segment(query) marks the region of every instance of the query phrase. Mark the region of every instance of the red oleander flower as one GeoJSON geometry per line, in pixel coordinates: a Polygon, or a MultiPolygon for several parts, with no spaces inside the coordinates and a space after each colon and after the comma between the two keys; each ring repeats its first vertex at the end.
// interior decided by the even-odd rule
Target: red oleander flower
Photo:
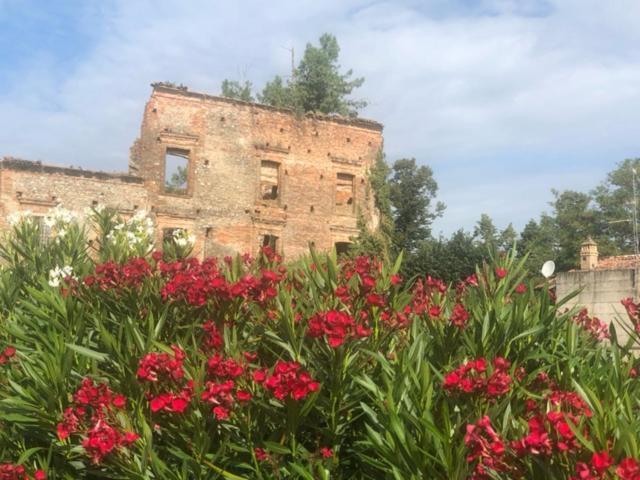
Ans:
{"type": "Polygon", "coordinates": [[[451,393],[480,394],[490,399],[496,398],[509,392],[512,384],[512,378],[507,372],[510,367],[510,362],[501,357],[496,357],[493,361],[493,371],[488,375],[486,360],[482,358],[464,363],[459,367],[453,371],[445,375],[443,388],[451,393]]]}
{"type": "Polygon", "coordinates": [[[193,380],[184,381],[184,371],[183,364],[186,353],[176,345],[172,346],[173,354],[153,352],[146,355],[140,360],[137,374],[139,382],[149,385],[149,389],[145,394],[152,412],[182,413],[188,408],[193,394],[193,380]]]}
{"type": "Polygon", "coordinates": [[[331,448],[327,447],[322,447],[320,450],[320,452],[323,458],[332,458],[333,456],[333,451],[331,448]]]}
{"type": "Polygon", "coordinates": [[[1,353],[0,351],[0,365],[6,364],[10,362],[15,356],[16,355],[16,351],[15,347],[11,346],[7,346],[1,353]]]}
{"type": "Polygon", "coordinates": [[[257,460],[261,462],[269,459],[269,455],[267,454],[265,450],[259,447],[255,447],[257,448],[254,448],[254,453],[256,457],[257,460]]]}
{"type": "Polygon", "coordinates": [[[383,307],[386,305],[386,301],[383,295],[375,293],[374,293],[367,295],[366,300],[367,304],[371,306],[383,307]]]}
{"type": "Polygon", "coordinates": [[[495,270],[495,274],[498,279],[502,279],[505,278],[508,272],[504,269],[500,267],[496,267],[495,270]]]}
{"type": "Polygon", "coordinates": [[[216,325],[213,321],[208,321],[204,323],[203,328],[206,334],[204,341],[205,347],[209,349],[218,350],[223,346],[223,338],[222,334],[218,329],[216,325]]]}
{"type": "Polygon", "coordinates": [[[634,326],[636,332],[640,334],[640,304],[634,302],[632,298],[626,298],[621,301],[622,305],[624,306],[628,316],[634,326]]]}
{"type": "Polygon", "coordinates": [[[332,348],[337,348],[343,344],[346,340],[367,337],[373,332],[366,324],[367,318],[366,312],[362,312],[360,319],[360,323],[356,323],[355,319],[347,313],[334,310],[330,311],[318,313],[309,319],[308,326],[306,334],[312,338],[325,337],[327,341],[332,348]]]}
{"type": "Polygon", "coordinates": [[[207,364],[208,376],[218,379],[225,379],[229,378],[234,379],[244,374],[244,368],[241,364],[230,358],[224,358],[220,353],[216,353],[208,359],[207,364]]]}
{"type": "Polygon", "coordinates": [[[616,474],[623,480],[640,480],[640,464],[634,458],[627,457],[621,461],[618,465],[616,469],[616,474]]]}
{"type": "Polygon", "coordinates": [[[236,397],[238,401],[242,402],[246,402],[250,401],[252,397],[251,393],[243,390],[238,390],[236,393],[236,397]]]}
{"type": "Polygon", "coordinates": [[[515,289],[515,292],[519,294],[523,294],[527,292],[527,288],[525,284],[523,283],[521,283],[517,285],[515,289]]]}
{"type": "Polygon", "coordinates": [[[510,469],[505,457],[505,446],[504,442],[491,425],[489,417],[485,416],[479,420],[474,424],[467,424],[464,440],[466,446],[469,451],[467,458],[467,462],[475,464],[471,479],[489,479],[495,477],[489,472],[508,472],[510,469]]]}
{"type": "Polygon", "coordinates": [[[126,404],[126,398],[122,395],[115,395],[106,384],[97,384],[89,378],[85,378],[73,396],[74,401],[73,405],[66,408],[63,414],[63,421],[57,425],[57,433],[60,440],[65,440],[73,434],[79,433],[83,435],[82,446],[95,463],[100,463],[105,456],[118,449],[126,447],[138,439],[138,435],[132,432],[122,432],[117,426],[117,417],[113,409],[122,409],[126,404]]]}
{"type": "Polygon", "coordinates": [[[146,355],[140,360],[137,375],[140,382],[154,382],[172,379],[173,380],[179,380],[184,376],[183,363],[185,356],[184,351],[177,346],[173,345],[173,356],[165,352],[161,353],[152,352],[146,355]]]}
{"type": "Polygon", "coordinates": [[[259,384],[263,383],[266,379],[267,378],[267,374],[266,370],[260,369],[262,370],[255,370],[252,375],[253,377],[254,382],[258,383],[259,384]]]}
{"type": "Polygon", "coordinates": [[[216,406],[212,410],[217,420],[221,421],[222,420],[227,420],[229,417],[229,409],[226,408],[222,406],[216,406]]]}
{"type": "Polygon", "coordinates": [[[602,473],[609,469],[613,464],[613,460],[606,451],[597,452],[593,453],[591,460],[591,465],[598,473],[602,473]]]}
{"type": "Polygon", "coordinates": [[[572,320],[580,326],[591,335],[594,339],[599,341],[610,338],[610,335],[607,324],[596,317],[589,317],[587,309],[582,309],[572,320]]]}
{"type": "Polygon", "coordinates": [[[122,264],[117,264],[111,260],[96,266],[94,275],[90,275],[84,278],[84,285],[90,288],[96,287],[102,291],[111,290],[135,289],[141,286],[144,280],[152,275],[152,269],[146,259],[142,258],[133,258],[122,264]]]}
{"type": "Polygon", "coordinates": [[[297,401],[318,390],[320,385],[318,382],[314,381],[308,373],[302,370],[300,365],[296,362],[290,362],[278,361],[274,367],[272,375],[265,380],[264,386],[273,393],[276,398],[283,400],[287,398],[291,398],[297,401]]]}
{"type": "MultiPolygon", "coordinates": [[[[0,480],[29,480],[30,478],[25,469],[22,465],[15,465],[7,463],[3,464],[0,464],[0,480]]],[[[33,477],[36,480],[46,480],[46,473],[42,470],[36,470],[33,477]]]]}
{"type": "Polygon", "coordinates": [[[469,314],[466,310],[463,305],[458,303],[454,307],[450,317],[450,322],[455,326],[462,329],[466,326],[467,321],[469,318],[469,314]]]}

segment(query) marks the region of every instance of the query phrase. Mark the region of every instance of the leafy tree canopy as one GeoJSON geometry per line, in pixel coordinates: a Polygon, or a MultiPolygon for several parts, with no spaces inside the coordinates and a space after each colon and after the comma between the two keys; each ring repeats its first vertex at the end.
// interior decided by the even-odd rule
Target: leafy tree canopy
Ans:
{"type": "MultiPolygon", "coordinates": [[[[256,96],[259,102],[274,106],[291,108],[299,112],[317,112],[327,114],[338,114],[348,116],[356,116],[359,110],[366,106],[366,101],[349,98],[352,92],[363,84],[364,78],[352,78],[353,74],[352,69],[342,73],[339,61],[340,48],[334,35],[326,33],[320,37],[318,46],[308,43],[300,62],[289,80],[285,82],[281,76],[276,76],[264,86],[263,91],[256,96]]],[[[250,82],[240,83],[236,81],[224,80],[222,84],[222,95],[249,101],[253,101],[250,82]]]]}
{"type": "Polygon", "coordinates": [[[239,81],[224,79],[221,85],[221,92],[222,96],[236,99],[248,102],[253,102],[255,100],[252,94],[252,83],[248,81],[241,83],[239,81]]]}
{"type": "Polygon", "coordinates": [[[415,251],[420,241],[427,239],[431,234],[431,226],[434,220],[443,214],[445,206],[442,202],[434,202],[438,187],[430,167],[417,165],[415,159],[399,159],[392,166],[389,184],[389,193],[395,229],[394,234],[394,241],[397,251],[404,250],[408,254],[415,251]]]}

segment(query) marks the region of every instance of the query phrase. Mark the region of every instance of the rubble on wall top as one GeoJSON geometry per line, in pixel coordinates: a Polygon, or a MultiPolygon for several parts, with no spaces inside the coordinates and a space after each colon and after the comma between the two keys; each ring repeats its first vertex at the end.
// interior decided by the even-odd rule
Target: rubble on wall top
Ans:
{"type": "Polygon", "coordinates": [[[634,269],[638,267],[640,262],[640,257],[633,254],[629,255],[625,255],[606,257],[600,259],[595,269],[598,270],[627,269],[634,269]]]}
{"type": "Polygon", "coordinates": [[[143,178],[123,173],[113,173],[100,171],[86,170],[81,168],[65,167],[48,164],[38,161],[27,160],[8,156],[4,156],[0,161],[0,169],[28,171],[42,173],[47,173],[51,174],[56,173],[64,175],[77,177],[96,178],[102,180],[117,180],[128,183],[136,183],[143,184],[143,178]]]}
{"type": "MultiPolygon", "coordinates": [[[[276,107],[264,104],[252,102],[204,93],[199,92],[189,91],[188,87],[182,84],[177,85],[172,82],[155,82],[151,84],[154,91],[164,91],[204,99],[240,105],[250,106],[272,111],[287,113],[295,116],[295,112],[290,108],[276,107]]],[[[307,112],[304,117],[322,121],[328,121],[378,131],[383,131],[383,125],[377,121],[356,117],[347,117],[336,114],[325,114],[313,112],[307,112]]]]}

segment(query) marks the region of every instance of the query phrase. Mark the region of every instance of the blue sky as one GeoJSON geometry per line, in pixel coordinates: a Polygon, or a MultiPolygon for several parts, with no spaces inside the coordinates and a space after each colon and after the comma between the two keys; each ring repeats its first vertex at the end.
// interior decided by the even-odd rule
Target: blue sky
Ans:
{"type": "Polygon", "coordinates": [[[74,1],[0,0],[0,154],[110,171],[126,169],[129,149],[137,133],[152,81],[167,80],[186,84],[193,90],[217,93],[222,78],[249,79],[258,87],[275,74],[288,74],[290,46],[298,53],[325,31],[337,35],[341,48],[341,63],[367,79],[357,94],[371,103],[361,115],[384,122],[386,158],[412,157],[433,168],[447,209],[433,229],[447,234],[460,227],[471,229],[482,213],[490,214],[501,229],[511,221],[518,229],[549,206],[551,188],[587,190],[598,184],[619,160],[640,156],[640,1],[636,0],[377,0],[193,1],[134,0],[74,1]]]}

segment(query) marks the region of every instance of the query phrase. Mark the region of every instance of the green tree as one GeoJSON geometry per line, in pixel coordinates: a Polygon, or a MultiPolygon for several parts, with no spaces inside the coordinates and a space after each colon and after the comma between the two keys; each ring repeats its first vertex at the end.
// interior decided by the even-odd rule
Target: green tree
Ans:
{"type": "Polygon", "coordinates": [[[476,240],[476,244],[487,252],[493,253],[497,251],[498,245],[498,231],[491,218],[488,214],[483,213],[481,216],[474,229],[474,236],[476,240]]]}
{"type": "MultiPolygon", "coordinates": [[[[601,216],[601,222],[599,226],[601,242],[605,236],[610,244],[610,249],[614,254],[635,252],[633,223],[634,217],[634,206],[635,202],[633,182],[636,175],[634,171],[640,174],[640,158],[635,159],[627,159],[617,164],[616,168],[608,173],[606,180],[593,190],[592,195],[601,216]]],[[[640,204],[636,204],[635,208],[640,208],[640,204]]],[[[636,178],[636,189],[638,188],[637,177],[636,178]]],[[[636,193],[640,195],[640,188],[636,193]]]]}
{"type": "Polygon", "coordinates": [[[280,108],[286,107],[287,108],[296,108],[296,103],[293,97],[293,93],[291,88],[287,83],[286,85],[280,76],[276,76],[274,79],[266,84],[261,94],[258,94],[258,100],[262,103],[280,108]]]}
{"type": "Polygon", "coordinates": [[[330,34],[326,33],[319,38],[319,46],[307,44],[303,57],[295,73],[293,84],[294,96],[297,104],[304,112],[313,111],[327,114],[334,113],[343,115],[356,116],[359,109],[366,107],[366,102],[361,100],[354,100],[348,98],[354,89],[359,87],[365,82],[363,77],[351,79],[353,73],[351,69],[341,74],[338,61],[340,49],[336,37],[330,34]]]}
{"type": "Polygon", "coordinates": [[[556,260],[559,270],[567,270],[579,266],[579,257],[580,245],[588,236],[592,236],[599,244],[601,250],[606,251],[607,243],[599,227],[599,212],[594,208],[590,194],[568,190],[561,192],[552,189],[554,197],[552,204],[557,235],[558,251],[556,260]]]}
{"type": "Polygon", "coordinates": [[[394,223],[394,243],[397,251],[403,250],[408,254],[414,253],[420,241],[430,238],[432,221],[441,216],[445,208],[442,202],[434,203],[438,187],[431,168],[427,166],[417,166],[414,158],[410,159],[399,159],[393,164],[389,184],[389,195],[394,223]]]}
{"type": "Polygon", "coordinates": [[[224,79],[221,85],[221,92],[222,96],[226,97],[240,100],[248,102],[254,102],[255,100],[252,94],[252,83],[248,81],[242,83],[238,82],[240,81],[224,79]]]}
{"type": "Polygon", "coordinates": [[[358,220],[359,234],[354,243],[351,253],[355,255],[369,255],[373,254],[382,258],[388,258],[391,252],[392,241],[394,234],[394,224],[391,205],[389,177],[391,170],[384,158],[384,154],[381,149],[378,153],[375,163],[369,172],[369,183],[370,193],[373,194],[374,204],[378,211],[379,215],[379,224],[376,231],[370,231],[360,214],[358,220]]]}
{"type": "Polygon", "coordinates": [[[361,86],[365,78],[351,78],[353,74],[352,69],[342,73],[338,61],[340,49],[336,37],[325,32],[319,39],[319,46],[307,44],[304,54],[291,79],[286,83],[279,75],[266,84],[258,99],[263,103],[278,107],[289,107],[301,112],[317,112],[327,114],[335,114],[356,116],[359,109],[364,108],[367,102],[349,98],[353,90],[361,86]]]}
{"type": "Polygon", "coordinates": [[[557,227],[553,218],[547,214],[541,214],[539,222],[532,219],[525,226],[520,235],[520,241],[518,249],[521,254],[528,254],[527,265],[527,270],[533,274],[537,274],[540,270],[545,261],[551,260],[556,261],[558,252],[557,237],[557,227]]]}
{"type": "Polygon", "coordinates": [[[498,248],[502,251],[507,251],[511,249],[516,243],[518,239],[518,233],[510,222],[505,229],[501,231],[498,237],[498,248]]]}
{"type": "Polygon", "coordinates": [[[187,187],[188,174],[187,167],[178,165],[175,170],[165,184],[165,191],[170,192],[177,193],[184,192],[187,187]]]}
{"type": "Polygon", "coordinates": [[[415,275],[422,276],[428,275],[449,282],[455,282],[465,278],[475,272],[475,267],[482,263],[483,259],[487,258],[486,251],[474,241],[474,236],[461,229],[453,233],[449,239],[442,237],[421,242],[415,255],[407,259],[407,264],[404,271],[405,276],[410,277],[415,275]]]}

